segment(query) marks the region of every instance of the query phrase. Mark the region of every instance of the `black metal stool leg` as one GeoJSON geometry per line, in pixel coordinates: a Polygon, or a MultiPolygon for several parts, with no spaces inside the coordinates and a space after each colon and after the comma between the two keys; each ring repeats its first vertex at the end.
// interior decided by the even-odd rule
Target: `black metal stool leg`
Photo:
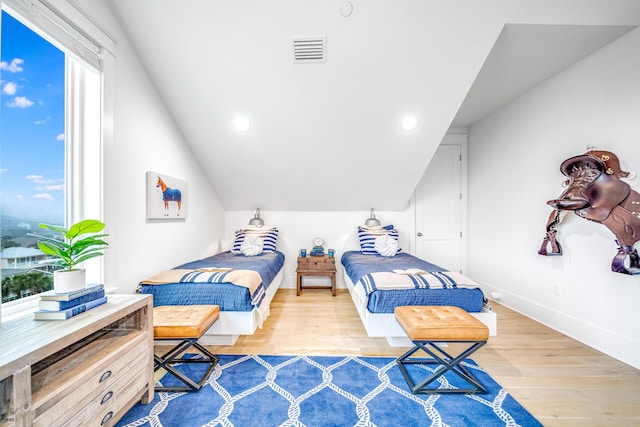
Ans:
{"type": "MultiPolygon", "coordinates": [[[[186,385],[184,386],[156,386],[154,391],[198,391],[206,381],[210,374],[218,363],[218,358],[197,342],[197,338],[185,338],[162,356],[154,355],[155,364],[154,367],[154,372],[160,369],[164,369],[169,373],[186,385]],[[200,379],[196,382],[176,369],[173,365],[178,363],[186,363],[209,364],[207,370],[200,379]],[[177,357],[192,347],[196,348],[204,356],[201,358],[193,358],[177,357]]],[[[176,341],[176,338],[167,338],[166,341],[176,341]]],[[[162,341],[162,338],[156,338],[156,341],[162,341]]]]}
{"type": "Polygon", "coordinates": [[[486,389],[461,363],[470,355],[476,351],[486,343],[486,341],[458,341],[448,340],[446,341],[413,341],[415,346],[403,355],[399,357],[396,361],[403,375],[413,394],[454,393],[487,393],[486,389]],[[427,388],[427,386],[450,371],[453,372],[471,386],[470,388],[427,388]],[[412,365],[422,365],[431,364],[438,365],[430,376],[416,384],[409,374],[405,365],[412,365]],[[449,355],[437,342],[444,343],[465,343],[469,345],[466,349],[456,356],[449,355]],[[426,358],[410,357],[419,350],[421,350],[431,356],[431,358],[426,358]]]}

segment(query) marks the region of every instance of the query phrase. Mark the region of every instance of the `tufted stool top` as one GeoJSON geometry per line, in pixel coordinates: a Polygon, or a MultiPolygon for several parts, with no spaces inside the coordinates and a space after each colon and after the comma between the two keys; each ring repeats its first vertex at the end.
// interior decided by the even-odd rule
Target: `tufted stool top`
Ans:
{"type": "Polygon", "coordinates": [[[394,311],[396,319],[412,341],[446,340],[457,341],[488,341],[489,330],[486,325],[459,307],[447,306],[398,306],[394,311]]]}
{"type": "Polygon", "coordinates": [[[185,306],[162,306],[154,307],[153,314],[154,338],[200,338],[204,333],[219,317],[219,306],[215,305],[189,305],[185,306]]]}

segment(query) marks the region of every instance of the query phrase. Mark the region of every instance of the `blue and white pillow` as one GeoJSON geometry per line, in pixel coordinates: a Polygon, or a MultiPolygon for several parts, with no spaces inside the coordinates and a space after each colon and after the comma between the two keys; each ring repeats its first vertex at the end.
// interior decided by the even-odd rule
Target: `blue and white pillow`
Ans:
{"type": "MultiPolygon", "coordinates": [[[[376,250],[376,239],[381,236],[387,235],[398,241],[398,231],[391,225],[381,227],[370,227],[358,226],[358,235],[362,254],[369,255],[378,255],[382,254],[376,250]]],[[[403,252],[399,246],[394,254],[385,253],[384,255],[387,256],[398,254],[403,252]]]]}
{"type": "Polygon", "coordinates": [[[253,236],[260,237],[263,242],[263,248],[262,252],[268,253],[272,253],[276,251],[276,245],[278,234],[278,229],[274,227],[275,228],[259,229],[242,229],[235,232],[235,240],[231,252],[235,254],[242,254],[242,244],[246,236],[253,236]]]}

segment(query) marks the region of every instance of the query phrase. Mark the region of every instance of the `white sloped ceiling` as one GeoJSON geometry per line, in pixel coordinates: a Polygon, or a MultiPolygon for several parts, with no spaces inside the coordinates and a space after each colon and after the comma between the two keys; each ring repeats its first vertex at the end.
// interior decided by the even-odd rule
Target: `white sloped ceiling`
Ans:
{"type": "MultiPolygon", "coordinates": [[[[350,2],[353,11],[346,17],[347,1],[247,1],[189,0],[177,2],[166,0],[108,0],[168,108],[201,165],[226,210],[254,209],[296,211],[404,210],[435,149],[451,125],[468,126],[470,118],[478,118],[511,99],[499,93],[501,86],[515,94],[536,78],[510,86],[500,85],[489,93],[481,90],[485,80],[475,82],[506,24],[603,25],[632,25],[639,15],[631,1],[590,1],[591,10],[576,7],[580,2],[524,1],[432,0],[394,1],[366,0],[350,2]],[[293,38],[325,37],[325,60],[302,63],[293,59],[293,38]],[[233,123],[237,115],[246,115],[252,126],[247,134],[235,130],[233,123]],[[408,133],[399,127],[403,117],[415,114],[419,127],[408,133]],[[619,3],[627,9],[608,13],[602,11],[619,3]],[[496,106],[485,99],[504,96],[496,106]],[[480,95],[468,98],[472,85],[480,95]]],[[[600,37],[591,50],[603,45],[600,37]]],[[[555,73],[568,65],[556,65],[555,73]]]]}

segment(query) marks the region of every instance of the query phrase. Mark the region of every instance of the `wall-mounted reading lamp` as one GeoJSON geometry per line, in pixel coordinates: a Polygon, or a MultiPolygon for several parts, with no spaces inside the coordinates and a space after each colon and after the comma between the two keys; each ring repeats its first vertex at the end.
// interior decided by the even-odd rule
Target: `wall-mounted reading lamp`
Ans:
{"type": "Polygon", "coordinates": [[[371,216],[365,222],[365,226],[369,227],[373,227],[380,226],[381,224],[379,220],[375,218],[374,210],[375,209],[371,208],[371,216]]]}
{"type": "Polygon", "coordinates": [[[258,207],[254,216],[249,222],[249,225],[252,226],[260,227],[264,226],[264,220],[260,218],[260,210],[258,207]]]}

